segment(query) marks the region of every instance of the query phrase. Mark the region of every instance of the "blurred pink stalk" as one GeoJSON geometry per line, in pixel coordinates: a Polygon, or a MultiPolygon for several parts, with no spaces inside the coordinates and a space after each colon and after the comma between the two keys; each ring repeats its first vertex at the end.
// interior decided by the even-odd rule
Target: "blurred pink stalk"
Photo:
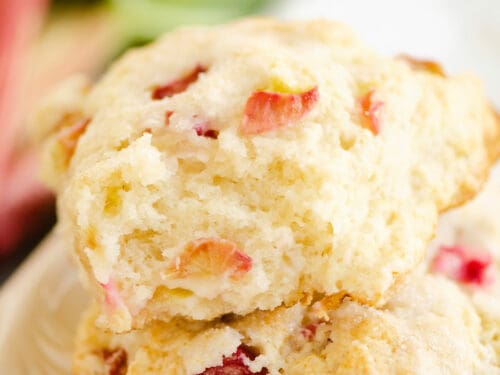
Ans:
{"type": "Polygon", "coordinates": [[[30,148],[25,139],[23,123],[27,114],[22,111],[26,108],[22,105],[25,79],[24,65],[28,56],[29,48],[40,28],[44,19],[49,2],[45,0],[22,0],[18,1],[0,0],[0,162],[0,256],[4,255],[15,249],[17,245],[33,232],[45,215],[52,199],[50,194],[39,182],[37,176],[37,164],[33,149],[30,148]]]}

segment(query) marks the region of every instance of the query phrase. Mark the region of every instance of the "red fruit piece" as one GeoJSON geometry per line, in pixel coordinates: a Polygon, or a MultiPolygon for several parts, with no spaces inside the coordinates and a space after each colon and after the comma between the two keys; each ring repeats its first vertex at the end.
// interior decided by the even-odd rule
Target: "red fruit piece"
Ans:
{"type": "Polygon", "coordinates": [[[219,133],[217,130],[211,129],[210,130],[209,125],[207,122],[203,122],[194,126],[195,131],[198,136],[202,136],[214,139],[218,138],[219,133]]]}
{"type": "Polygon", "coordinates": [[[302,336],[308,341],[312,340],[316,334],[317,324],[311,323],[302,328],[301,331],[302,336]]]}
{"type": "Polygon", "coordinates": [[[411,68],[418,71],[424,71],[435,74],[442,77],[446,77],[444,71],[440,64],[431,60],[419,59],[409,55],[403,54],[398,57],[408,63],[411,68]]]}
{"type": "Polygon", "coordinates": [[[235,352],[229,357],[223,357],[223,364],[219,366],[208,368],[198,375],[264,375],[268,374],[268,370],[264,368],[258,372],[253,372],[245,365],[244,360],[245,357],[251,360],[255,360],[256,356],[248,346],[244,345],[240,345],[235,352]]]}
{"type": "Polygon", "coordinates": [[[102,350],[101,354],[104,360],[107,370],[107,375],[125,375],[127,371],[127,353],[123,348],[118,348],[114,350],[104,349],[102,350]]]}
{"type": "Polygon", "coordinates": [[[152,99],[158,100],[175,95],[184,91],[193,83],[197,81],[200,74],[206,72],[207,68],[201,65],[197,65],[193,70],[183,77],[179,79],[166,84],[166,85],[156,87],[152,93],[152,99]]]}
{"type": "Polygon", "coordinates": [[[105,300],[106,306],[112,309],[122,306],[124,304],[121,296],[117,287],[116,283],[113,278],[110,278],[108,282],[105,284],[99,284],[104,288],[105,292],[105,300]]]}
{"type": "MultiPolygon", "coordinates": [[[[63,127],[59,131],[57,135],[57,139],[64,148],[66,155],[68,161],[73,155],[79,139],[81,135],[85,132],[86,128],[90,121],[90,118],[77,118],[71,125],[63,127]]],[[[67,123],[69,120],[67,118],[62,120],[67,123]]],[[[69,115],[67,116],[73,117],[73,115],[69,115]]]]}
{"type": "Polygon", "coordinates": [[[254,92],[248,99],[244,111],[243,119],[240,125],[240,132],[245,135],[255,135],[287,126],[296,122],[299,120],[312,109],[319,99],[319,92],[317,86],[310,90],[296,94],[291,94],[262,91],[254,92]]]}
{"type": "Polygon", "coordinates": [[[373,134],[377,135],[380,130],[380,111],[384,104],[384,102],[376,99],[376,95],[375,90],[371,90],[358,101],[361,107],[361,118],[362,126],[371,130],[373,134]]]}
{"type": "Polygon", "coordinates": [[[462,283],[484,287],[489,285],[494,281],[493,266],[493,258],[489,253],[482,251],[474,251],[459,245],[454,246],[441,246],[437,254],[432,261],[431,266],[432,271],[446,275],[446,276],[462,283]]]}
{"type": "Polygon", "coordinates": [[[170,119],[171,117],[174,113],[174,111],[166,111],[165,114],[165,126],[169,126],[170,124],[170,119]]]}
{"type": "Polygon", "coordinates": [[[175,265],[171,267],[176,278],[199,277],[208,277],[212,276],[221,277],[227,276],[233,281],[238,281],[252,268],[252,259],[239,249],[236,244],[228,240],[213,238],[201,238],[188,244],[183,252],[177,259],[175,265]]]}

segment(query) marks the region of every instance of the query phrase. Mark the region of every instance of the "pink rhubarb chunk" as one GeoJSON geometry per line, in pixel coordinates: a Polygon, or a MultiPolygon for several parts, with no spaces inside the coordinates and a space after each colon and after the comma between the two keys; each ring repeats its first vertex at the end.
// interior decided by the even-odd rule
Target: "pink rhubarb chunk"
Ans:
{"type": "Polygon", "coordinates": [[[375,90],[370,90],[366,95],[362,97],[359,101],[361,108],[361,118],[363,127],[370,129],[374,135],[379,134],[381,126],[380,119],[380,111],[384,104],[384,102],[376,98],[375,90]]]}
{"type": "Polygon", "coordinates": [[[447,76],[446,75],[441,65],[435,61],[417,58],[410,55],[403,54],[397,57],[405,61],[406,61],[411,68],[418,71],[425,71],[443,77],[447,76]]]}
{"type": "Polygon", "coordinates": [[[197,81],[200,74],[206,72],[207,68],[201,65],[197,65],[193,70],[183,77],[168,83],[162,86],[159,86],[154,89],[152,93],[152,99],[156,100],[160,100],[166,97],[170,97],[184,91],[192,84],[197,81]]]}
{"type": "Polygon", "coordinates": [[[188,244],[183,252],[177,259],[171,270],[175,278],[185,278],[192,277],[194,278],[215,276],[219,278],[227,276],[233,281],[238,281],[252,268],[252,259],[238,248],[236,244],[228,240],[213,238],[201,238],[188,244]]]}
{"type": "Polygon", "coordinates": [[[165,126],[169,126],[170,124],[170,119],[171,117],[174,113],[174,111],[170,111],[170,110],[165,112],[165,126]]]}
{"type": "Polygon", "coordinates": [[[29,61],[33,54],[33,44],[38,38],[38,33],[43,23],[49,4],[48,0],[25,0],[21,1],[0,1],[0,258],[36,239],[49,226],[52,208],[52,196],[38,180],[36,151],[26,141],[24,123],[27,110],[32,101],[33,92],[37,93],[38,81],[46,81],[46,77],[29,79],[32,67],[36,62],[29,61]]]}
{"type": "Polygon", "coordinates": [[[296,94],[277,93],[273,92],[261,91],[254,92],[247,100],[242,121],[240,125],[240,132],[245,135],[254,135],[281,128],[297,122],[312,109],[319,99],[319,92],[317,86],[310,90],[296,94]]]}
{"type": "Polygon", "coordinates": [[[229,357],[224,357],[222,365],[208,368],[198,375],[264,375],[268,374],[268,370],[265,367],[258,372],[252,372],[245,364],[243,359],[248,358],[249,360],[253,360],[257,357],[251,350],[251,349],[244,345],[240,345],[235,352],[229,357]]]}
{"type": "Polygon", "coordinates": [[[216,139],[218,138],[219,133],[216,129],[211,129],[208,122],[203,122],[194,126],[194,129],[197,135],[209,138],[216,139]]]}
{"type": "Polygon", "coordinates": [[[107,371],[107,375],[125,375],[127,371],[127,352],[122,348],[118,348],[114,350],[103,349],[101,353],[103,357],[106,367],[107,371]]]}
{"type": "Polygon", "coordinates": [[[100,284],[104,288],[105,294],[105,302],[107,307],[111,309],[115,309],[125,305],[117,287],[116,283],[112,277],[106,284],[100,284]]]}
{"type": "Polygon", "coordinates": [[[483,287],[490,285],[494,280],[494,275],[493,258],[488,252],[482,251],[475,251],[459,245],[454,246],[441,246],[438,252],[432,261],[431,266],[432,271],[443,274],[450,278],[462,283],[472,285],[483,287]]]}
{"type": "Polygon", "coordinates": [[[60,129],[57,135],[57,139],[64,149],[68,160],[72,157],[76,148],[78,141],[81,136],[85,131],[90,121],[90,118],[84,118],[76,121],[71,125],[60,129]]]}
{"type": "Polygon", "coordinates": [[[302,336],[308,341],[311,341],[314,337],[316,333],[317,328],[317,324],[311,323],[302,328],[301,331],[302,336]]]}

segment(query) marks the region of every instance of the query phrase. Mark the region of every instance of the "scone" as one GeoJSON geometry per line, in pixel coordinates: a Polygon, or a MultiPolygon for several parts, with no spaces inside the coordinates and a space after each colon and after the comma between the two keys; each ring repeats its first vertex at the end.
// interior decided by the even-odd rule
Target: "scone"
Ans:
{"type": "Polygon", "coordinates": [[[337,307],[337,301],[323,301],[308,308],[299,305],[288,308],[279,308],[272,312],[259,312],[239,320],[210,323],[188,323],[177,320],[169,324],[155,323],[146,330],[119,335],[106,334],[95,327],[96,309],[90,309],[80,326],[74,363],[75,374],[104,374],[112,367],[120,368],[123,374],[146,374],[153,369],[159,373],[186,374],[264,373],[305,374],[499,374],[500,370],[500,223],[498,216],[500,205],[500,168],[491,177],[485,189],[474,201],[445,215],[440,221],[437,238],[431,243],[428,261],[430,274],[426,270],[427,266],[419,267],[396,292],[386,305],[378,309],[361,305],[347,299],[337,307]],[[232,342],[232,348],[219,348],[217,335],[228,336],[222,342],[232,342]],[[200,367],[194,367],[193,363],[200,363],[200,367]]]}
{"type": "Polygon", "coordinates": [[[481,321],[470,301],[453,282],[439,277],[421,273],[413,276],[383,308],[377,309],[346,300],[337,309],[319,302],[308,308],[298,305],[287,308],[281,307],[273,311],[257,312],[235,321],[199,322],[174,321],[154,323],[146,329],[122,334],[105,333],[95,327],[96,308],[89,310],[80,325],[73,365],[73,374],[99,375],[118,374],[123,375],[174,374],[178,375],[269,374],[323,375],[328,374],[440,374],[499,374],[500,367],[489,338],[485,337],[481,321]]]}
{"type": "Polygon", "coordinates": [[[405,60],[380,57],[364,46],[347,28],[329,21],[287,22],[251,19],[220,27],[184,28],[169,34],[150,46],[128,53],[91,89],[83,81],[72,81],[73,95],[67,85],[44,103],[36,119],[42,129],[53,129],[46,139],[45,177],[58,193],[59,219],[100,302],[100,325],[116,332],[137,328],[154,319],[167,320],[176,315],[204,321],[230,313],[245,315],[257,309],[270,310],[284,303],[290,306],[315,293],[331,296],[349,295],[354,300],[371,305],[383,303],[394,284],[421,261],[434,230],[439,212],[466,201],[479,189],[491,163],[499,152],[499,125],[476,78],[466,75],[445,77],[439,72],[405,60]],[[80,97],[79,101],[64,101],[69,97],[80,97]]]}
{"type": "Polygon", "coordinates": [[[469,297],[481,317],[484,327],[483,331],[484,339],[492,342],[500,359],[500,164],[495,170],[486,186],[485,190],[472,202],[443,216],[439,225],[436,238],[431,244],[428,258],[430,271],[444,276],[457,282],[469,297]]]}

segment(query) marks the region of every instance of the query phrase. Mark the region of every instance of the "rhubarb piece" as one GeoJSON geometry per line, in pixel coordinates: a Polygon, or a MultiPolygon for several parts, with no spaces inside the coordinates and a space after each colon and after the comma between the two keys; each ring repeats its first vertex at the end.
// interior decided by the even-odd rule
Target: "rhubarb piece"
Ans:
{"type": "Polygon", "coordinates": [[[175,111],[171,111],[169,110],[165,112],[165,126],[169,126],[170,124],[170,119],[174,112],[175,111]]]}
{"type": "Polygon", "coordinates": [[[47,228],[53,210],[51,194],[37,181],[37,162],[34,151],[24,140],[24,115],[28,112],[29,95],[32,90],[32,80],[29,80],[29,91],[24,83],[29,75],[25,67],[34,68],[29,61],[33,51],[32,44],[37,38],[39,30],[44,20],[49,3],[47,0],[27,0],[19,2],[0,1],[0,159],[0,258],[24,246],[33,244],[47,228]]]}
{"type": "Polygon", "coordinates": [[[291,94],[262,91],[254,92],[248,99],[244,111],[243,119],[240,126],[240,132],[245,135],[254,135],[281,128],[297,122],[312,109],[319,99],[319,92],[317,86],[310,90],[296,94],[291,94]]]}
{"type": "Polygon", "coordinates": [[[209,127],[208,123],[204,122],[199,124],[195,125],[194,129],[196,133],[198,136],[202,136],[214,139],[218,138],[219,133],[217,130],[211,129],[209,127]]]}
{"type": "Polygon", "coordinates": [[[176,260],[175,265],[171,267],[175,278],[200,277],[223,277],[227,276],[231,281],[238,281],[252,268],[252,259],[239,249],[236,244],[228,240],[213,238],[201,238],[188,244],[183,252],[176,260]]]}
{"type": "Polygon", "coordinates": [[[65,156],[67,161],[69,161],[73,155],[80,137],[85,131],[90,121],[90,118],[77,119],[72,125],[63,128],[58,132],[57,137],[59,142],[65,150],[65,156]]]}
{"type": "Polygon", "coordinates": [[[183,77],[179,79],[166,84],[166,85],[156,87],[153,91],[152,95],[152,99],[156,100],[160,100],[166,97],[171,97],[186,90],[191,84],[197,81],[200,74],[206,72],[207,68],[201,65],[197,65],[192,71],[183,77]]]}
{"type": "Polygon", "coordinates": [[[490,285],[494,281],[493,266],[493,258],[488,252],[482,251],[476,251],[457,245],[455,246],[441,246],[431,264],[432,271],[443,274],[452,279],[465,284],[483,287],[490,285]]]}
{"type": "Polygon", "coordinates": [[[117,287],[116,283],[113,278],[110,278],[108,282],[105,284],[101,284],[105,291],[105,302],[107,307],[111,309],[116,309],[116,308],[124,305],[124,303],[121,297],[117,287]]]}
{"type": "Polygon", "coordinates": [[[255,360],[256,356],[251,349],[245,345],[240,345],[235,352],[229,357],[223,357],[223,361],[222,365],[208,368],[198,375],[256,375],[264,375],[268,374],[268,370],[264,368],[258,372],[253,372],[245,365],[244,360],[246,358],[250,360],[255,360]]]}
{"type": "Polygon", "coordinates": [[[384,104],[384,102],[377,99],[375,90],[371,90],[358,101],[361,107],[361,120],[362,126],[372,131],[373,134],[377,135],[380,131],[380,111],[384,104]]]}
{"type": "MultiPolygon", "coordinates": [[[[0,1],[0,72],[0,128],[0,138],[2,145],[0,149],[0,170],[4,169],[5,165],[16,151],[19,139],[23,136],[23,130],[20,126],[23,120],[21,116],[27,110],[23,106],[25,99],[25,89],[22,84],[24,79],[27,74],[24,70],[26,61],[29,60],[32,45],[44,20],[49,1],[45,0],[26,0],[20,2],[0,1]]],[[[0,181],[4,185],[5,181],[0,181]]]]}
{"type": "Polygon", "coordinates": [[[314,337],[316,333],[317,325],[318,324],[310,323],[301,329],[301,331],[300,331],[302,335],[307,341],[311,341],[314,337]]]}
{"type": "Polygon", "coordinates": [[[418,71],[424,71],[435,74],[442,77],[446,76],[444,71],[440,64],[436,62],[431,60],[419,59],[409,55],[403,54],[397,57],[403,60],[408,63],[411,68],[418,71]]]}
{"type": "Polygon", "coordinates": [[[127,371],[127,352],[122,348],[118,348],[114,350],[103,349],[101,353],[105,363],[107,371],[107,375],[125,375],[127,371]]]}

